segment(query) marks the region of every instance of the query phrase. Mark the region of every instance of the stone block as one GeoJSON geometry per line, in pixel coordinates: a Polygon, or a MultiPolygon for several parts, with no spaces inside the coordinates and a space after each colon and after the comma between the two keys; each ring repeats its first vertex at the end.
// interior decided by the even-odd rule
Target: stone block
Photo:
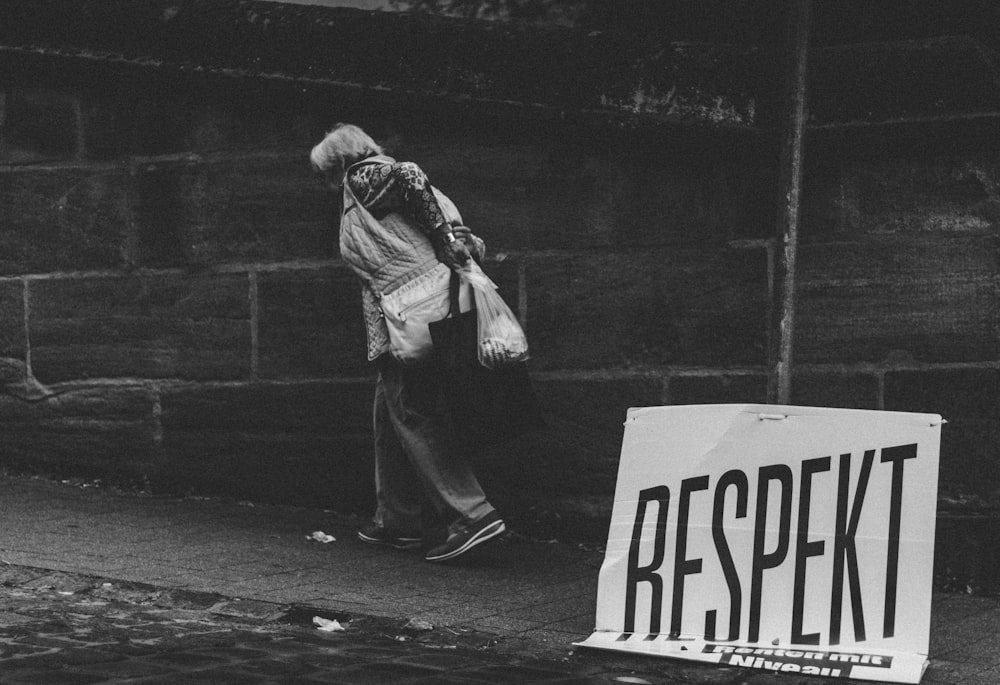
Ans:
{"type": "Polygon", "coordinates": [[[374,386],[374,380],[357,382],[340,381],[285,383],[261,383],[220,387],[195,386],[163,389],[162,394],[161,421],[165,435],[175,432],[193,432],[281,434],[311,434],[330,437],[342,434],[368,434],[371,430],[371,408],[374,386]]]}
{"type": "Polygon", "coordinates": [[[765,354],[766,256],[763,250],[649,250],[530,259],[527,272],[528,327],[536,369],[615,368],[670,364],[731,366],[763,363],[765,354]]]}
{"type": "Polygon", "coordinates": [[[16,359],[23,362],[26,350],[26,342],[24,322],[24,283],[20,281],[5,280],[0,282],[0,358],[16,359]]]}
{"type": "Polygon", "coordinates": [[[189,490],[206,494],[232,496],[261,502],[280,502],[352,512],[370,511],[373,500],[373,450],[371,432],[371,402],[373,386],[367,383],[302,383],[296,384],[237,386],[222,388],[184,388],[164,391],[162,402],[163,441],[153,482],[156,489],[175,492],[189,490]]]}
{"type": "Polygon", "coordinates": [[[1000,587],[1000,523],[995,513],[986,514],[938,514],[934,549],[935,567],[935,586],[954,593],[959,597],[966,593],[985,594],[995,594],[1000,587]]]}
{"type": "Polygon", "coordinates": [[[147,156],[184,151],[182,140],[183,134],[179,121],[183,106],[175,90],[172,94],[158,75],[147,73],[140,77],[104,70],[99,79],[96,73],[88,73],[81,81],[87,84],[85,101],[82,113],[85,154],[89,160],[113,160],[135,155],[147,156]]]}
{"type": "Polygon", "coordinates": [[[310,172],[307,155],[224,156],[205,163],[170,162],[146,166],[138,173],[135,181],[136,195],[133,203],[140,253],[136,261],[141,265],[160,266],[184,263],[206,264],[239,261],[278,261],[299,258],[333,257],[336,253],[339,204],[310,172]]]}
{"type": "Polygon", "coordinates": [[[996,410],[1000,400],[1000,370],[988,368],[948,368],[887,372],[885,380],[885,408],[889,410],[938,413],[949,422],[942,426],[940,489],[953,500],[961,500],[972,496],[992,507],[1000,506],[1000,465],[996,458],[1000,443],[1000,418],[996,410]]]}
{"type": "Polygon", "coordinates": [[[264,378],[301,377],[328,377],[340,374],[356,375],[371,373],[367,359],[366,335],[361,306],[360,286],[357,277],[345,267],[328,269],[263,272],[259,274],[258,289],[259,324],[259,375],[264,378]]]}
{"type": "MultiPolygon", "coordinates": [[[[899,39],[906,35],[905,31],[893,35],[893,39],[857,41],[853,47],[841,46],[820,50],[810,69],[810,110],[815,121],[824,123],[920,121],[937,117],[958,117],[958,112],[985,112],[998,100],[997,86],[989,77],[988,59],[972,31],[957,30],[946,25],[954,18],[953,14],[934,16],[933,5],[911,5],[913,12],[921,14],[920,22],[936,33],[934,38],[899,39]]],[[[970,5],[969,21],[991,22],[985,6],[970,5]]],[[[870,27],[885,24],[871,13],[862,22],[870,27]]],[[[901,27],[906,20],[894,10],[892,24],[901,27]]],[[[844,6],[845,13],[853,11],[844,6]]]]}
{"type": "Polygon", "coordinates": [[[191,175],[176,166],[164,166],[148,165],[134,176],[129,207],[134,223],[133,231],[134,239],[130,246],[130,261],[136,265],[147,267],[167,267],[182,266],[193,260],[194,251],[200,244],[198,229],[188,217],[199,215],[198,203],[186,192],[191,175]]]}
{"type": "Polygon", "coordinates": [[[104,386],[82,389],[65,389],[47,398],[28,402],[10,395],[0,395],[0,462],[5,468],[60,477],[78,476],[104,479],[110,482],[142,481],[152,461],[155,428],[153,420],[153,399],[148,389],[136,387],[104,386]]]}
{"type": "Polygon", "coordinates": [[[534,200],[529,200],[523,186],[514,185],[494,184],[485,187],[473,179],[445,177],[439,186],[458,207],[464,223],[486,242],[488,254],[493,255],[506,250],[522,250],[531,246],[536,233],[541,234],[553,224],[546,214],[546,207],[534,200]]]}
{"type": "Polygon", "coordinates": [[[32,369],[42,383],[74,379],[130,377],[138,378],[231,379],[247,377],[250,371],[250,322],[248,277],[244,274],[208,274],[189,276],[160,274],[123,277],[65,278],[32,281],[29,286],[32,369]]]}
{"type": "Polygon", "coordinates": [[[558,249],[562,248],[682,245],[689,247],[720,244],[742,233],[742,224],[752,223],[757,212],[748,204],[756,196],[746,182],[735,180],[742,177],[737,168],[712,166],[689,159],[670,159],[640,160],[625,156],[600,158],[590,157],[576,159],[571,155],[565,159],[557,158],[544,170],[545,175],[528,185],[524,201],[531,214],[523,219],[529,225],[531,245],[536,248],[558,249]]]}
{"type": "Polygon", "coordinates": [[[374,480],[373,449],[370,436],[344,435],[336,437],[316,436],[222,433],[175,433],[165,436],[155,470],[150,480],[155,492],[191,492],[213,496],[227,496],[256,502],[292,504],[298,506],[333,509],[343,513],[372,513],[374,506],[374,480]]]}
{"type": "Polygon", "coordinates": [[[991,368],[956,368],[888,371],[885,377],[885,409],[895,411],[924,412],[940,414],[950,421],[974,419],[1000,421],[996,409],[1000,404],[1000,370],[991,368]]]}
{"type": "Polygon", "coordinates": [[[79,99],[67,93],[38,88],[8,90],[2,106],[3,117],[0,123],[0,159],[8,163],[22,163],[49,160],[63,160],[76,158],[80,150],[79,99]]]}
{"type": "Polygon", "coordinates": [[[0,175],[0,221],[5,226],[0,241],[0,269],[6,274],[115,268],[124,265],[131,220],[127,173],[119,170],[79,167],[71,168],[26,168],[0,175]]]}
{"type": "Polygon", "coordinates": [[[795,405],[877,410],[881,408],[880,381],[877,375],[865,373],[835,372],[820,372],[797,369],[793,370],[791,382],[791,403],[795,405]]]}
{"type": "Polygon", "coordinates": [[[1000,175],[1000,162],[994,154],[973,156],[950,154],[946,157],[926,157],[922,159],[845,160],[841,157],[825,158],[823,162],[810,164],[804,180],[802,234],[803,239],[872,235],[926,234],[930,232],[941,232],[940,241],[946,241],[956,234],[988,230],[993,221],[995,186],[1000,175]]]}
{"type": "Polygon", "coordinates": [[[999,257],[995,240],[987,237],[956,237],[945,239],[920,237],[799,246],[795,352],[797,362],[927,362],[996,361],[1000,356],[1000,345],[996,333],[1000,324],[1000,295],[997,287],[996,264],[999,257]]]}
{"type": "MultiPolygon", "coordinates": [[[[86,96],[83,109],[86,156],[91,159],[116,159],[130,155],[146,156],[192,152],[199,154],[294,147],[300,149],[307,168],[308,143],[312,137],[312,110],[322,106],[291,85],[272,81],[246,81],[205,74],[181,76],[160,70],[129,71],[104,68],[82,72],[76,76],[86,96]]],[[[330,112],[323,107],[324,122],[330,112]]]]}
{"type": "Polygon", "coordinates": [[[1000,418],[980,419],[960,417],[946,417],[949,422],[942,426],[941,449],[941,463],[939,471],[939,491],[953,500],[964,501],[972,498],[995,513],[1000,506],[1000,463],[996,458],[1000,445],[1000,418]]]}
{"type": "Polygon", "coordinates": [[[615,375],[593,374],[580,376],[562,377],[547,377],[533,379],[533,384],[540,399],[547,419],[554,429],[576,434],[581,441],[595,440],[608,445],[620,445],[627,409],[634,407],[658,406],[663,404],[664,381],[657,375],[615,375]]]}
{"type": "MultiPolygon", "coordinates": [[[[321,110],[324,116],[322,126],[331,127],[329,108],[293,84],[267,80],[239,81],[216,77],[189,86],[198,98],[197,103],[185,103],[175,109],[175,120],[182,135],[182,149],[200,153],[218,151],[237,151],[270,149],[298,150],[298,160],[305,171],[309,169],[308,154],[311,146],[319,141],[319,136],[314,140],[313,110],[321,110]]],[[[169,91],[154,82],[153,86],[157,97],[169,96],[169,91]]]]}
{"type": "Polygon", "coordinates": [[[718,404],[765,403],[767,398],[767,376],[762,373],[732,373],[719,372],[710,374],[674,374],[669,379],[667,396],[671,405],[700,404],[718,404]]]}

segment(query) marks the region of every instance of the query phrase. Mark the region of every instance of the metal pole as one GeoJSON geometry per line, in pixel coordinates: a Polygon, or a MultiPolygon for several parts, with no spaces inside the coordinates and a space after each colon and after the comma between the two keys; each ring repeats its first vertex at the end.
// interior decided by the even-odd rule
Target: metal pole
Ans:
{"type": "Polygon", "coordinates": [[[781,139],[779,178],[780,197],[775,248],[773,291],[769,312],[768,363],[769,370],[767,396],[769,403],[790,404],[795,302],[795,273],[802,172],[803,146],[807,98],[806,87],[810,16],[810,0],[788,0],[788,50],[784,92],[785,116],[781,139]]]}

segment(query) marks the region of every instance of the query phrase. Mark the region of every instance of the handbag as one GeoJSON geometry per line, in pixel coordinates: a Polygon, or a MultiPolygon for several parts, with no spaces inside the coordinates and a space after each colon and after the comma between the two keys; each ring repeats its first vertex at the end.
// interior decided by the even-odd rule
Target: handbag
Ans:
{"type": "Polygon", "coordinates": [[[444,402],[456,426],[456,433],[469,449],[481,449],[545,427],[544,417],[529,375],[526,361],[514,362],[490,369],[480,363],[478,349],[478,314],[473,290],[469,289],[469,310],[463,312],[459,296],[462,283],[458,274],[452,273],[449,285],[449,312],[447,317],[429,324],[435,359],[443,376],[444,402]]]}
{"type": "Polygon", "coordinates": [[[382,296],[379,300],[389,335],[391,355],[402,364],[410,365],[422,362],[430,358],[433,345],[428,326],[429,322],[437,320],[447,315],[450,307],[449,297],[450,269],[445,265],[440,263],[429,271],[382,296]]]}

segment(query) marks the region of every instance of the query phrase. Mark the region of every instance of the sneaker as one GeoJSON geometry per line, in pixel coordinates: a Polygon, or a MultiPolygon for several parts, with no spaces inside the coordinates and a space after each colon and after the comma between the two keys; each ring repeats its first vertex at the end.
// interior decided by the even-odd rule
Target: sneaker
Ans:
{"type": "Polygon", "coordinates": [[[388,546],[401,550],[419,548],[423,543],[423,536],[417,532],[399,530],[378,526],[373,523],[361,528],[357,533],[358,539],[367,543],[388,546]]]}
{"type": "Polygon", "coordinates": [[[468,551],[477,546],[500,535],[506,530],[505,525],[497,512],[493,511],[478,521],[469,525],[450,535],[444,543],[428,551],[424,559],[431,562],[438,562],[452,559],[468,551]]]}

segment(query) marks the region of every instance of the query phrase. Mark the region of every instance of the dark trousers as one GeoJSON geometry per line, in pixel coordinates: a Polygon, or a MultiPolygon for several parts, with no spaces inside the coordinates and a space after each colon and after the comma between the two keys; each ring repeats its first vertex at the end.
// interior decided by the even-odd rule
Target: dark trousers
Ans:
{"type": "Polygon", "coordinates": [[[377,506],[374,522],[380,526],[413,530],[427,530],[435,517],[452,532],[460,526],[478,520],[493,511],[465,455],[459,453],[449,425],[438,406],[439,376],[432,365],[415,367],[401,365],[386,354],[377,360],[379,372],[374,401],[375,470],[377,506]]]}

